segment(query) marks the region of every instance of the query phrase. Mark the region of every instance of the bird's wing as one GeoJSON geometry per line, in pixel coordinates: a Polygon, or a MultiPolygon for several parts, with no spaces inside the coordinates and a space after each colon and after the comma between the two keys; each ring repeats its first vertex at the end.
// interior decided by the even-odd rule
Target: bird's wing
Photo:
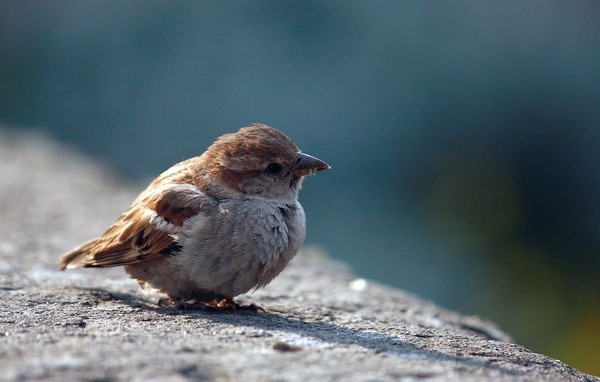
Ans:
{"type": "Polygon", "coordinates": [[[178,236],[179,231],[187,219],[200,213],[207,213],[218,207],[218,201],[204,194],[194,186],[189,184],[166,184],[151,192],[147,189],[136,200],[130,208],[117,219],[101,237],[89,241],[63,255],[60,260],[60,269],[80,267],[109,267],[137,263],[172,255],[179,251],[178,236]]]}

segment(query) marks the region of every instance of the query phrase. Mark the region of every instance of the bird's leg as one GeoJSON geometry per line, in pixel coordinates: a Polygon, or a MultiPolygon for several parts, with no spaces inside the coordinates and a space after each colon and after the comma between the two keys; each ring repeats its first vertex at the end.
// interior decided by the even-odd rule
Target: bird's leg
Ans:
{"type": "Polygon", "coordinates": [[[173,307],[179,309],[187,309],[188,304],[183,298],[170,296],[166,298],[160,298],[158,301],[158,306],[163,307],[173,307]]]}
{"type": "Polygon", "coordinates": [[[204,303],[207,305],[216,308],[224,310],[232,310],[247,311],[258,312],[259,310],[264,312],[265,310],[261,307],[254,304],[246,305],[242,305],[236,302],[231,298],[226,298],[222,299],[214,299],[204,303]]]}
{"type": "Polygon", "coordinates": [[[182,298],[169,296],[168,298],[160,298],[157,304],[162,307],[172,307],[177,309],[188,310],[222,311],[253,311],[251,312],[266,311],[262,308],[254,304],[246,305],[242,305],[236,302],[231,298],[214,299],[209,301],[195,300],[186,300],[182,298]]]}

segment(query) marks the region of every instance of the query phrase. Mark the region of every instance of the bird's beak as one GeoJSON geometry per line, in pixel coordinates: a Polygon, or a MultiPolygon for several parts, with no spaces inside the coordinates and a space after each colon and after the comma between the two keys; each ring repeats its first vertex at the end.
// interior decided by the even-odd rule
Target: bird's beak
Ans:
{"type": "Polygon", "coordinates": [[[297,176],[301,177],[309,175],[313,175],[322,170],[330,169],[331,167],[326,163],[315,157],[299,152],[298,155],[298,159],[296,164],[292,170],[297,176]]]}

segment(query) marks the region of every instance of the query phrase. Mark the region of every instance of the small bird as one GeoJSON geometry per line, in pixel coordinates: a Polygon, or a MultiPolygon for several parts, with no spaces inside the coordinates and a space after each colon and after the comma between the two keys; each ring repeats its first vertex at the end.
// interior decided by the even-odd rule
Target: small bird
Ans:
{"type": "Polygon", "coordinates": [[[258,309],[255,305],[243,306],[234,302],[234,297],[266,285],[283,270],[299,249],[306,236],[305,213],[297,199],[304,177],[329,168],[328,164],[307,154],[302,153],[289,137],[274,128],[261,124],[253,124],[234,133],[222,135],[201,155],[176,164],[157,177],[102,236],[90,240],[62,255],[59,261],[60,269],[124,266],[127,273],[143,287],[155,288],[169,297],[158,302],[162,305],[190,308],[258,309]]]}

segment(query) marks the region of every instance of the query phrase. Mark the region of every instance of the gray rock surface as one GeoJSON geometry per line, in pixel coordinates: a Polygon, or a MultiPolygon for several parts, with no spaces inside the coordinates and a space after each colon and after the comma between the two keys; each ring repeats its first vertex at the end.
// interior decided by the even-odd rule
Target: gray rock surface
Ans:
{"type": "Polygon", "coordinates": [[[239,300],[263,306],[267,311],[257,313],[243,312],[223,313],[175,310],[156,306],[157,295],[140,291],[121,269],[58,271],[55,263],[62,252],[103,231],[129,204],[143,186],[133,187],[118,179],[105,168],[40,133],[20,133],[0,128],[0,365],[0,380],[96,381],[211,380],[353,381],[382,380],[505,380],[510,381],[555,380],[567,381],[598,380],[554,359],[535,353],[510,342],[510,338],[491,323],[445,310],[407,293],[357,278],[342,264],[329,259],[314,249],[304,249],[281,276],[266,288],[239,300]]]}

